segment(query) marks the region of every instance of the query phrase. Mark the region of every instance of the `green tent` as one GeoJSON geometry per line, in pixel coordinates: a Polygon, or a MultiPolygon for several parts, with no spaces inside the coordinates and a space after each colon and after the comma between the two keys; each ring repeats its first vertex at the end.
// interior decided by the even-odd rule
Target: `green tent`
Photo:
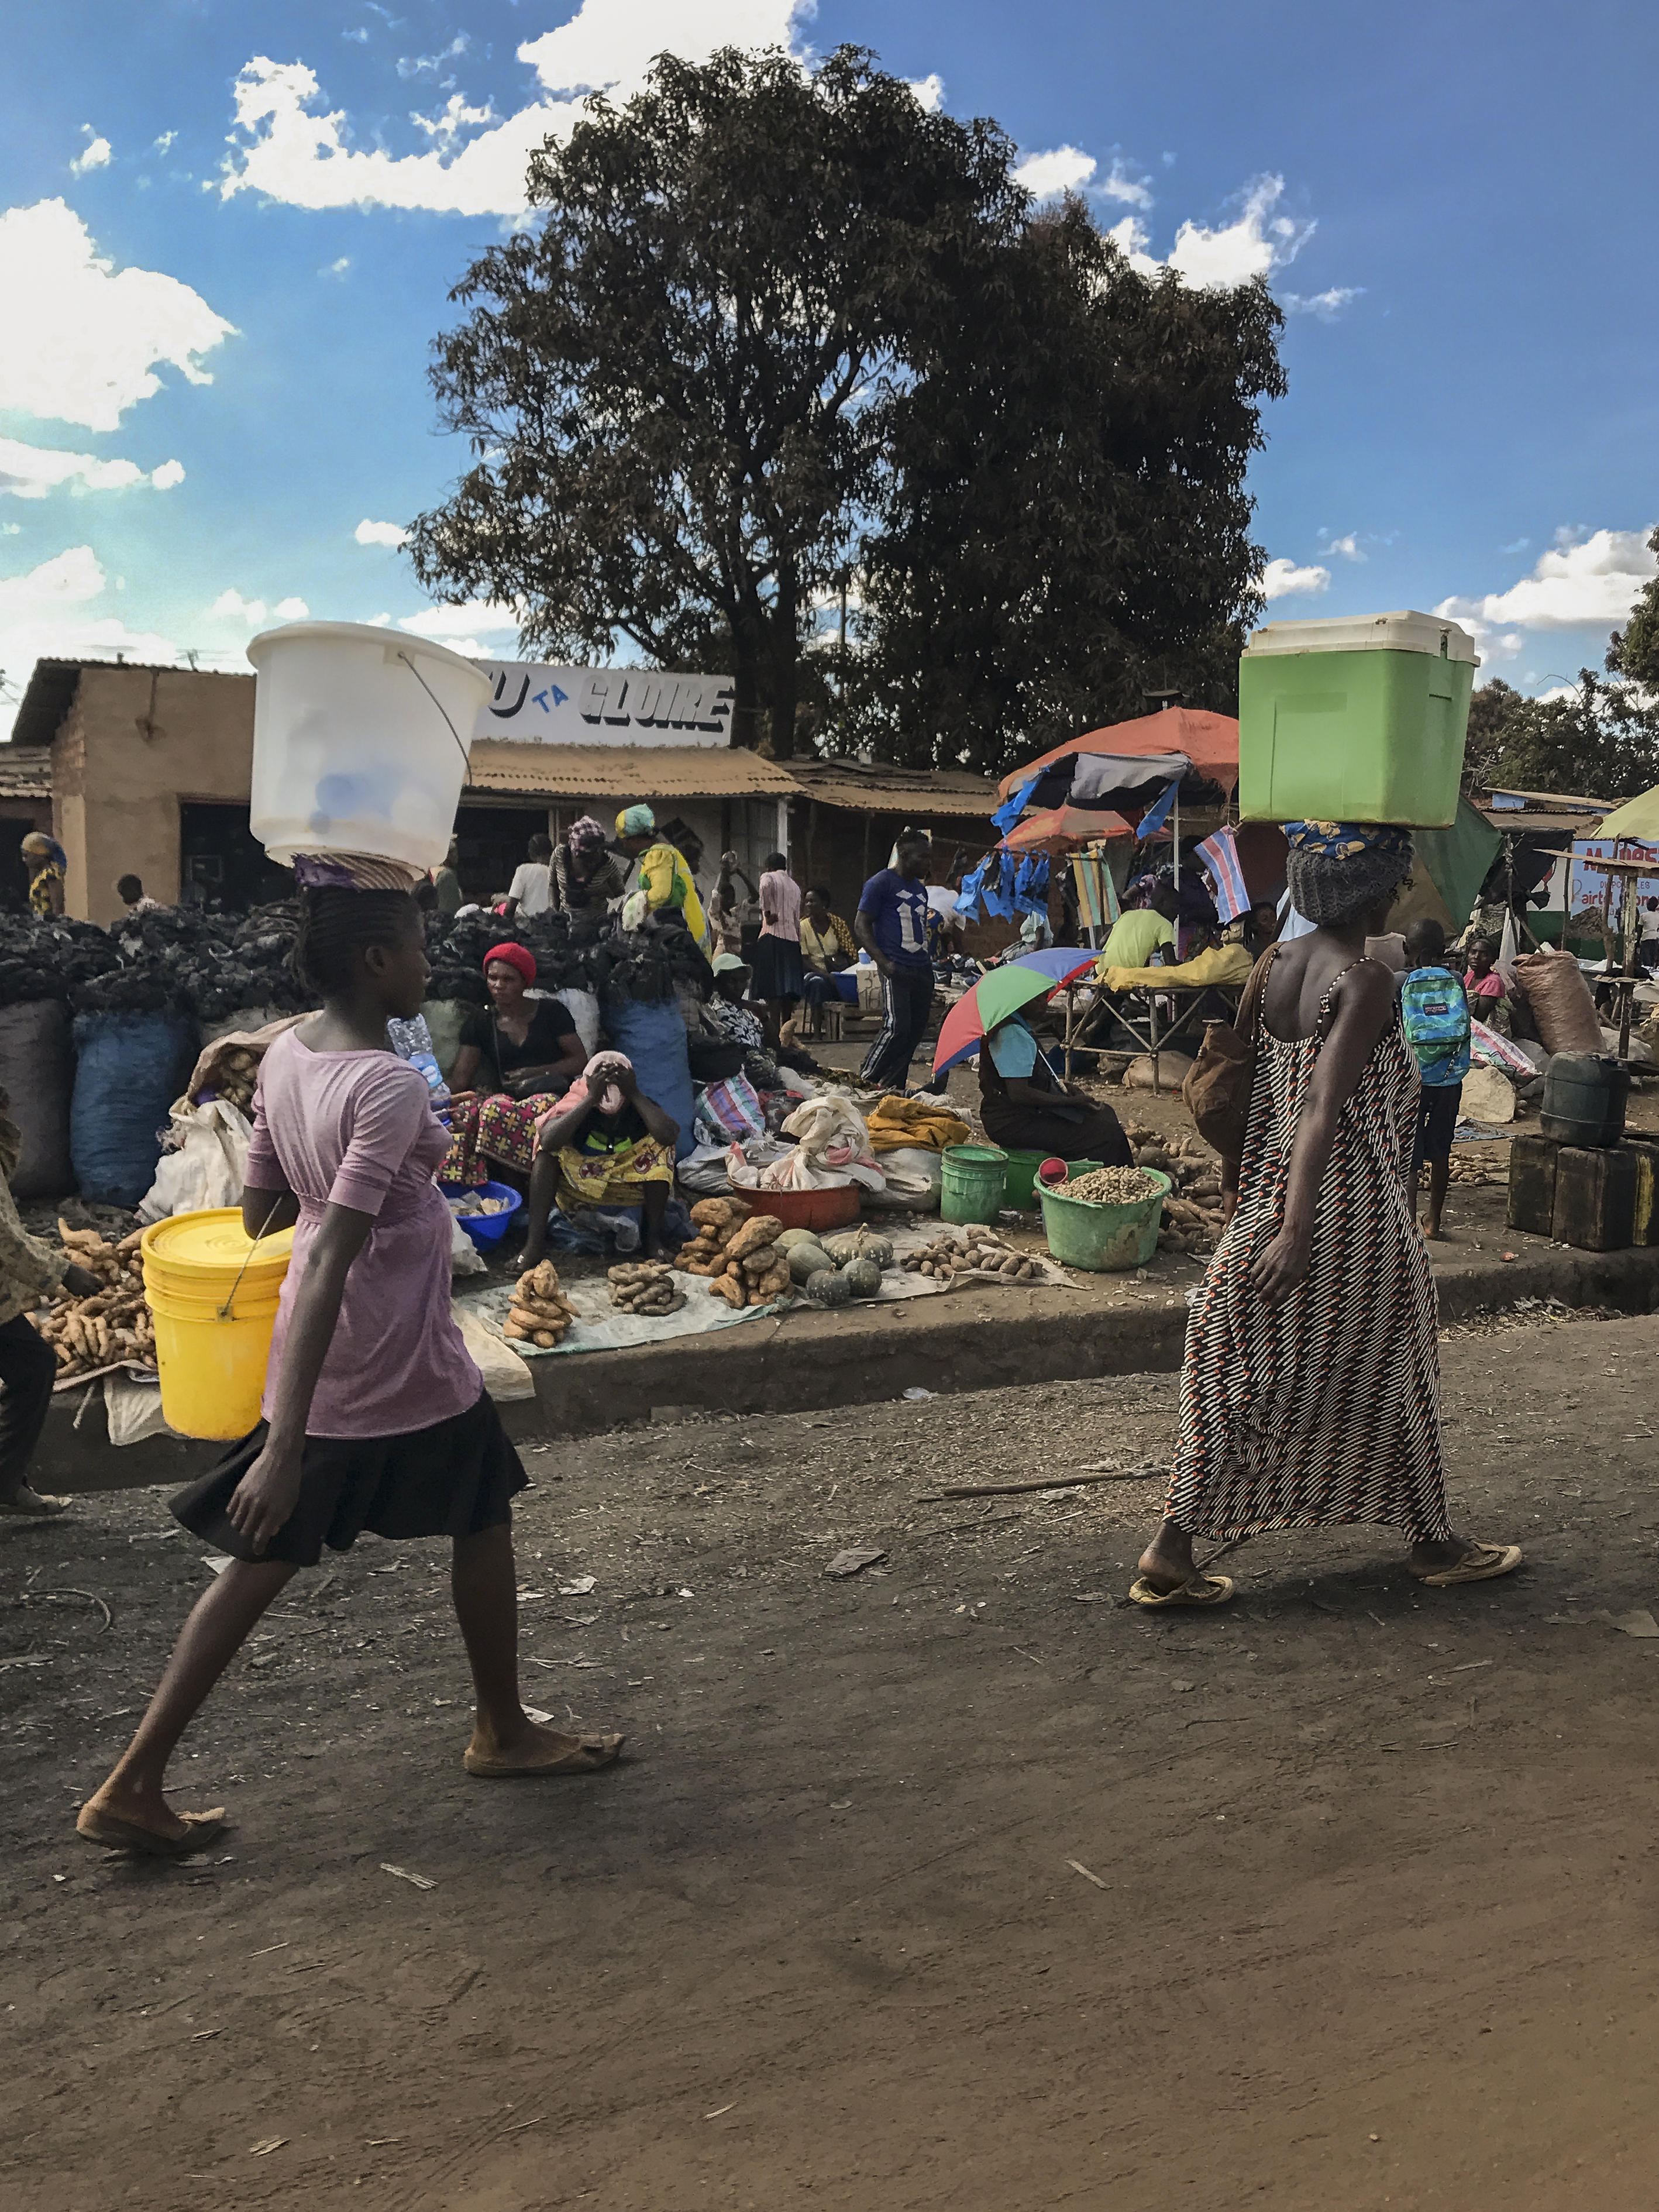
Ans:
{"type": "Polygon", "coordinates": [[[1417,829],[1413,832],[1419,861],[1413,877],[1390,915],[1390,929],[1401,931],[1412,921],[1425,916],[1439,921],[1451,936],[1461,933],[1470,916],[1479,890],[1499,849],[1501,838],[1465,796],[1461,795],[1453,824],[1443,829],[1417,829]]]}

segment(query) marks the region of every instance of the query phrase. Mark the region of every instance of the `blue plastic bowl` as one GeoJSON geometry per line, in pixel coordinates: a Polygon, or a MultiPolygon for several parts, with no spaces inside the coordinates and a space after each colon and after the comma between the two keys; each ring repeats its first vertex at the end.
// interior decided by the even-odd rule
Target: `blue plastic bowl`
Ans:
{"type": "Polygon", "coordinates": [[[476,1247],[482,1251],[501,1241],[525,1202],[523,1196],[510,1187],[494,1182],[488,1182],[480,1186],[461,1186],[441,1183],[439,1188],[447,1199],[472,1194],[484,1197],[511,1199],[512,1206],[491,1215],[456,1216],[476,1247]]]}

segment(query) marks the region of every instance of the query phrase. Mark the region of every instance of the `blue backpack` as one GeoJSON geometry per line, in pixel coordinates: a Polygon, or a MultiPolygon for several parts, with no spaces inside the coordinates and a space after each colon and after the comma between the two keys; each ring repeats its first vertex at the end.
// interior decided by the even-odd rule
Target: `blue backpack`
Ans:
{"type": "Polygon", "coordinates": [[[1439,966],[1410,970],[1400,988],[1404,1032],[1416,1056],[1424,1083],[1438,1087],[1461,1082],[1470,1069],[1470,1012],[1463,985],[1453,973],[1439,966]]]}

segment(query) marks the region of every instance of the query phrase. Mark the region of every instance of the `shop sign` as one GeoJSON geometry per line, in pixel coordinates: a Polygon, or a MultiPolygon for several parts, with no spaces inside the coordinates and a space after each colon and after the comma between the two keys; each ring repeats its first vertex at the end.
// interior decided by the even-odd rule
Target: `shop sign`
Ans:
{"type": "Polygon", "coordinates": [[[533,743],[723,745],[729,743],[735,686],[728,677],[664,673],[638,669],[597,669],[487,661],[480,664],[491,683],[490,696],[477,714],[473,738],[533,743]]]}

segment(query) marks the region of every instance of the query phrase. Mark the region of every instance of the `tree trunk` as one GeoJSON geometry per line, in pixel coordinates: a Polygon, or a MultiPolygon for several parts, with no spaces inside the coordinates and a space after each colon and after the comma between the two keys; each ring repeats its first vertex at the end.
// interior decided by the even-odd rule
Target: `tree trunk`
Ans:
{"type": "Polygon", "coordinates": [[[748,625],[732,625],[734,659],[734,701],[729,743],[732,746],[759,750],[763,728],[760,696],[761,659],[758,638],[748,625]]]}
{"type": "Polygon", "coordinates": [[[781,574],[779,594],[768,621],[769,732],[770,757],[784,762],[793,757],[796,749],[796,720],[799,698],[799,653],[798,607],[788,564],[781,574]]]}

